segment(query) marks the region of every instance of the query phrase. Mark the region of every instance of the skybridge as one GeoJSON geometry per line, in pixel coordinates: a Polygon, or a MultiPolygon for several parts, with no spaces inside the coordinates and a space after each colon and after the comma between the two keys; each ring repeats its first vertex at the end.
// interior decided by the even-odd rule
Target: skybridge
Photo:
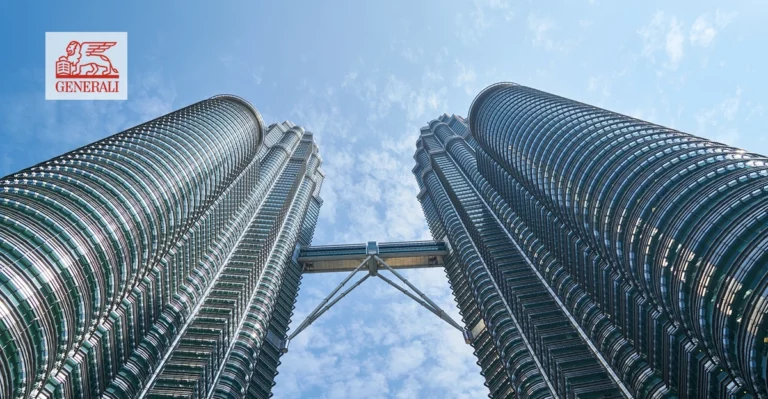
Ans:
{"type": "MultiPolygon", "coordinates": [[[[314,273],[352,271],[365,259],[371,256],[376,255],[394,270],[439,267],[444,267],[443,258],[449,254],[445,242],[425,241],[378,243],[373,241],[364,244],[333,245],[323,246],[311,246],[300,249],[298,261],[303,266],[303,273],[314,273]]],[[[375,258],[371,257],[368,261],[368,270],[376,270],[377,266],[375,258]]]]}
{"type": "Polygon", "coordinates": [[[472,333],[464,329],[402,275],[397,271],[405,269],[444,267],[444,259],[449,254],[446,242],[430,241],[422,241],[379,243],[375,241],[360,244],[312,246],[298,249],[297,259],[304,273],[350,272],[348,276],[329,294],[285,340],[278,345],[283,353],[287,353],[289,342],[335,304],[370,277],[379,278],[416,302],[453,327],[462,332],[467,343],[471,342],[472,333]],[[336,295],[359,272],[366,273],[340,294],[336,295]],[[397,279],[406,286],[398,284],[397,279]],[[386,276],[394,276],[394,280],[386,276]]]}

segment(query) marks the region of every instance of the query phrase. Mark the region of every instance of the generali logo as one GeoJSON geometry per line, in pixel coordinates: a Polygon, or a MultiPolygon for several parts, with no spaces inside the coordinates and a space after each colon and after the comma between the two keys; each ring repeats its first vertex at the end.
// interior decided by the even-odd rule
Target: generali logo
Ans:
{"type": "Polygon", "coordinates": [[[46,100],[127,100],[127,32],[46,32],[46,100]]]}

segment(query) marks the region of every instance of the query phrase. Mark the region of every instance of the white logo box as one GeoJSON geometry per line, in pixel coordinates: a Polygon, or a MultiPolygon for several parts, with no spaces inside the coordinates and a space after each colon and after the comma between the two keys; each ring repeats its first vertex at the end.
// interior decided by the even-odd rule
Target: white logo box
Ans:
{"type": "Polygon", "coordinates": [[[46,32],[45,100],[128,100],[128,91],[127,32],[46,32]]]}

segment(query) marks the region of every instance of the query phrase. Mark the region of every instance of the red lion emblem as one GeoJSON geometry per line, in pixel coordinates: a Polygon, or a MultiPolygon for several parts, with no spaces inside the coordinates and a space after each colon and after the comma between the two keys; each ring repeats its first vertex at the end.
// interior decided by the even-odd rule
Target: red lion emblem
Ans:
{"type": "Polygon", "coordinates": [[[66,56],[61,56],[56,63],[56,78],[74,78],[78,77],[99,78],[119,78],[118,70],[114,68],[109,58],[103,53],[108,49],[116,45],[116,42],[84,42],[72,41],[67,45],[66,52],[66,56]]]}

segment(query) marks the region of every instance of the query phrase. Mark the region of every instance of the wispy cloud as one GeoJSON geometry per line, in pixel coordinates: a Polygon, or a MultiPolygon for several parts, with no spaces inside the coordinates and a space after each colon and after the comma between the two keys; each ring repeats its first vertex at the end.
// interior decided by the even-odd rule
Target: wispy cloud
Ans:
{"type": "MultiPolygon", "coordinates": [[[[277,376],[276,396],[289,397],[347,398],[352,397],[381,398],[411,398],[430,397],[453,398],[478,398],[487,396],[488,392],[478,374],[479,370],[471,348],[463,342],[461,334],[391,287],[375,279],[369,279],[300,335],[292,342],[290,352],[282,357],[281,373],[277,376]],[[387,303],[386,307],[374,308],[367,304],[372,301],[387,303]]],[[[449,291],[445,289],[447,282],[442,269],[404,271],[405,276],[457,321],[461,318],[449,291]]],[[[300,295],[294,319],[301,320],[328,291],[314,290],[300,295]]],[[[312,281],[312,288],[322,284],[329,290],[344,276],[312,275],[305,277],[305,281],[312,281]]]]}
{"type": "MultiPolygon", "coordinates": [[[[568,53],[578,46],[582,39],[576,32],[571,31],[566,35],[561,34],[561,29],[556,19],[548,15],[544,15],[539,11],[531,11],[528,15],[525,22],[525,28],[527,32],[527,37],[530,41],[532,47],[548,51],[555,51],[561,53],[568,53]]],[[[590,20],[581,19],[577,21],[580,27],[585,29],[590,27],[594,23],[590,20]]]]}
{"type": "Polygon", "coordinates": [[[698,17],[692,26],[689,37],[692,44],[705,47],[709,46],[717,33],[717,31],[707,16],[703,15],[698,17]]]}
{"type": "Polygon", "coordinates": [[[731,24],[731,23],[736,17],[739,14],[735,11],[731,12],[722,12],[718,8],[715,13],[715,23],[719,28],[723,28],[731,24]]]}
{"type": "Polygon", "coordinates": [[[696,130],[703,136],[715,141],[734,146],[738,146],[740,139],[740,135],[735,126],[735,120],[740,110],[742,89],[737,88],[734,94],[726,97],[718,104],[711,108],[702,110],[695,115],[698,129],[696,130]]]}
{"type": "Polygon", "coordinates": [[[403,46],[401,49],[400,54],[402,57],[411,62],[418,62],[422,58],[424,53],[422,49],[420,48],[415,49],[409,46],[403,46]]]}
{"type": "MultiPolygon", "coordinates": [[[[4,140],[0,147],[5,152],[11,154],[18,148],[29,148],[33,144],[39,149],[33,152],[26,150],[14,155],[14,160],[27,166],[33,164],[160,116],[173,110],[176,91],[172,80],[163,75],[162,70],[158,70],[138,75],[132,79],[129,88],[129,99],[125,101],[46,101],[42,95],[36,92],[0,97],[0,119],[3,123],[4,140]]],[[[11,157],[3,157],[6,164],[11,157]]]]}
{"type": "Polygon", "coordinates": [[[682,24],[680,23],[673,17],[670,23],[670,28],[666,36],[666,42],[665,49],[670,61],[670,65],[672,69],[676,69],[683,57],[683,50],[685,38],[682,32],[682,24]]]}
{"type": "Polygon", "coordinates": [[[630,112],[629,116],[646,121],[653,122],[657,119],[658,113],[656,108],[652,107],[650,108],[637,108],[630,112]]]}
{"type": "Polygon", "coordinates": [[[501,17],[506,22],[511,21],[514,17],[514,13],[511,9],[510,3],[506,0],[473,0],[468,12],[458,11],[455,16],[456,34],[463,44],[469,44],[476,43],[479,38],[483,36],[486,30],[492,26],[494,19],[501,17]]]}
{"type": "Polygon", "coordinates": [[[601,75],[597,77],[590,77],[588,81],[588,86],[587,90],[590,92],[597,92],[601,93],[603,97],[610,97],[611,93],[609,84],[606,81],[601,75]]]}
{"type": "Polygon", "coordinates": [[[662,63],[664,67],[671,70],[676,70],[683,58],[684,52],[685,37],[683,34],[683,24],[674,16],[668,16],[664,12],[658,11],[647,25],[638,30],[643,42],[643,47],[642,54],[647,57],[653,62],[656,62],[656,53],[662,50],[666,56],[666,60],[662,63]]]}
{"type": "MultiPolygon", "coordinates": [[[[324,201],[320,217],[323,228],[316,233],[315,244],[354,242],[369,240],[428,240],[430,236],[417,196],[419,189],[411,172],[415,143],[420,126],[449,109],[447,101],[449,87],[473,94],[478,77],[475,67],[455,60],[440,70],[434,64],[425,66],[422,72],[408,76],[380,73],[363,65],[341,77],[335,91],[328,96],[308,83],[300,91],[305,94],[294,111],[294,122],[303,124],[316,134],[322,154],[334,154],[324,157],[324,168],[327,174],[322,193],[324,201]],[[334,113],[333,108],[342,108],[355,103],[362,117],[348,119],[334,113]],[[359,140],[352,142],[338,130],[350,131],[359,140]],[[347,119],[347,124],[339,127],[337,119],[347,119]],[[453,74],[444,75],[446,68],[453,74]]],[[[291,351],[283,357],[275,391],[277,397],[344,398],[348,397],[389,398],[435,397],[471,398],[488,396],[471,348],[464,343],[460,334],[394,289],[375,280],[367,282],[300,335],[291,345],[291,351]],[[371,301],[387,303],[387,307],[375,308],[369,305],[371,301]]],[[[459,316],[442,270],[424,270],[408,272],[409,279],[455,318],[459,316]]],[[[314,281],[306,287],[324,286],[325,290],[302,291],[294,318],[297,323],[345,276],[306,276],[314,281]]],[[[438,53],[449,61],[447,50],[438,53]]]]}
{"type": "Polygon", "coordinates": [[[532,44],[536,47],[541,47],[550,50],[554,48],[554,42],[550,35],[551,31],[555,28],[556,24],[551,18],[546,17],[542,17],[534,13],[530,13],[527,18],[527,25],[529,32],[533,35],[532,44]]]}
{"type": "Polygon", "coordinates": [[[260,85],[261,84],[263,79],[264,68],[265,67],[261,66],[251,71],[251,75],[256,85],[260,85]]]}
{"type": "Polygon", "coordinates": [[[713,41],[719,31],[729,25],[736,16],[735,12],[730,13],[722,12],[718,9],[715,13],[714,17],[708,13],[703,14],[698,17],[693,24],[690,31],[689,38],[692,44],[707,48],[713,41]]]}
{"type": "Polygon", "coordinates": [[[231,54],[224,54],[220,56],[219,57],[219,62],[223,64],[226,67],[231,67],[233,64],[234,60],[234,56],[231,54]]]}
{"type": "MultiPolygon", "coordinates": [[[[368,239],[391,240],[404,240],[425,239],[429,237],[421,209],[415,197],[419,190],[410,172],[409,157],[395,151],[394,147],[379,142],[374,148],[361,152],[333,149],[335,154],[341,153],[338,160],[329,161],[325,168],[328,174],[323,194],[330,208],[321,210],[321,217],[328,222],[336,222],[338,218],[343,218],[338,229],[333,229],[331,238],[336,242],[356,242],[368,239]]],[[[413,141],[409,147],[413,148],[413,141]]]]}
{"type": "Polygon", "coordinates": [[[471,65],[466,65],[462,62],[457,59],[455,63],[457,70],[458,70],[453,83],[455,87],[459,87],[463,88],[467,95],[473,95],[476,91],[476,87],[477,76],[474,67],[471,65]]]}
{"type": "Polygon", "coordinates": [[[628,69],[626,68],[611,73],[603,74],[589,77],[587,81],[587,92],[601,95],[600,96],[600,102],[597,104],[600,105],[612,95],[612,87],[617,81],[621,81],[624,76],[628,73],[628,69]]]}
{"type": "Polygon", "coordinates": [[[343,88],[354,82],[357,79],[358,73],[357,71],[351,71],[345,75],[342,83],[341,86],[343,88]]]}
{"type": "Polygon", "coordinates": [[[418,188],[410,171],[413,165],[413,152],[419,126],[448,108],[445,100],[447,89],[440,86],[442,78],[427,68],[423,77],[415,75],[416,82],[408,81],[392,74],[381,76],[376,69],[363,72],[353,71],[345,74],[336,90],[317,90],[309,84],[300,90],[306,94],[294,109],[295,121],[309,127],[316,135],[322,153],[332,153],[334,157],[325,157],[324,168],[327,174],[322,195],[325,201],[320,217],[326,228],[316,237],[325,242],[346,242],[373,239],[395,239],[400,240],[427,239],[429,235],[417,197],[418,188]],[[351,102],[362,105],[362,118],[342,118],[340,109],[351,102]]]}
{"type": "Polygon", "coordinates": [[[433,69],[428,66],[425,70],[423,78],[423,83],[428,84],[430,84],[440,82],[444,79],[443,78],[442,74],[438,71],[433,69]]]}

